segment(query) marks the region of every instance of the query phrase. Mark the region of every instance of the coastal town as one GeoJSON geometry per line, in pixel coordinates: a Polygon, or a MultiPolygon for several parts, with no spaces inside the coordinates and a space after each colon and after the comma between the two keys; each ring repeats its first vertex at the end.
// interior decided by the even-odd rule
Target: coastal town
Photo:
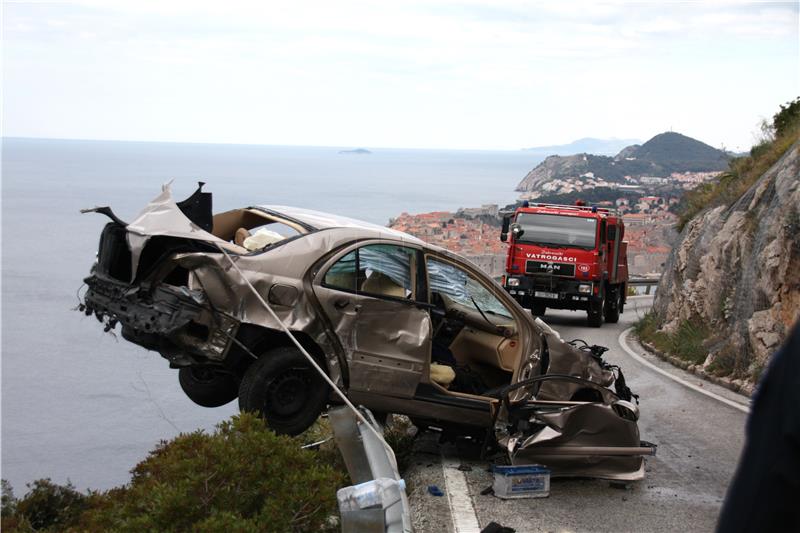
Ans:
{"type": "MultiPolygon", "coordinates": [[[[608,194],[612,191],[631,192],[641,194],[655,188],[666,188],[670,198],[675,204],[682,192],[693,188],[718,176],[719,172],[673,172],[668,177],[652,176],[635,176],[625,175],[622,181],[608,181],[592,172],[587,172],[575,177],[556,178],[541,185],[538,190],[525,192],[521,195],[521,199],[533,200],[552,195],[562,195],[574,193],[584,193],[595,190],[608,194]]],[[[636,212],[630,204],[628,198],[619,198],[616,203],[621,212],[636,212]]],[[[647,201],[649,197],[644,196],[642,200],[647,201]]]]}
{"type": "Polygon", "coordinates": [[[658,277],[678,236],[675,228],[686,192],[716,180],[728,165],[730,154],[675,132],[666,132],[657,135],[643,144],[627,146],[614,157],[586,154],[547,157],[526,174],[515,190],[520,193],[517,203],[501,207],[490,203],[476,208],[461,208],[455,212],[439,211],[417,214],[402,213],[389,222],[389,226],[466,257],[491,276],[498,277],[504,274],[508,245],[499,240],[503,214],[511,212],[525,201],[532,203],[572,205],[579,200],[588,205],[611,210],[624,217],[629,271],[634,276],[658,277]]]}
{"type": "MultiPolygon", "coordinates": [[[[389,227],[408,233],[428,242],[466,257],[491,276],[498,277],[504,273],[507,247],[499,238],[502,219],[501,208],[493,203],[476,208],[463,208],[455,212],[441,211],[417,214],[402,213],[390,221],[389,227]]],[[[632,274],[638,276],[655,276],[660,272],[677,234],[674,228],[677,218],[670,210],[676,201],[657,196],[641,196],[637,202],[630,202],[627,198],[598,202],[597,206],[615,209],[623,215],[626,227],[625,239],[628,243],[629,268],[632,274]]]]}

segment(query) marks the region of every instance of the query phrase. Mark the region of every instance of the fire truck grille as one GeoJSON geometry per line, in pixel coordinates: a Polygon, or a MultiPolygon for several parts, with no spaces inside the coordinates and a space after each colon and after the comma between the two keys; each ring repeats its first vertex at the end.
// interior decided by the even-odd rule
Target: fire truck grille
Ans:
{"type": "Polygon", "coordinates": [[[557,276],[574,277],[575,273],[575,264],[535,261],[527,261],[526,266],[526,273],[531,274],[551,274],[557,276]]]}

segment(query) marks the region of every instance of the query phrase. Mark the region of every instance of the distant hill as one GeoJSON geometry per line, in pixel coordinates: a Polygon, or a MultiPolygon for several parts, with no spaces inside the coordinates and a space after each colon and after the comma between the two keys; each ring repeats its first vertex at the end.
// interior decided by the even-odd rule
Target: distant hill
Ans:
{"type": "Polygon", "coordinates": [[[588,173],[610,182],[622,182],[626,176],[637,177],[646,176],[667,177],[674,172],[700,172],[721,171],[727,168],[730,155],[723,151],[681,134],[672,132],[667,132],[655,136],[642,145],[635,144],[624,148],[614,157],[584,153],[567,156],[551,155],[527,174],[517,187],[517,191],[523,192],[538,191],[547,183],[556,179],[578,178],[588,173]]]}
{"type": "Polygon", "coordinates": [[[641,142],[634,139],[603,139],[587,137],[572,142],[568,144],[526,148],[523,150],[542,155],[568,155],[580,153],[589,153],[603,155],[614,155],[624,148],[632,144],[641,142]]]}
{"type": "Polygon", "coordinates": [[[627,151],[625,157],[651,162],[659,166],[669,173],[674,172],[721,170],[727,168],[729,156],[726,152],[719,150],[697,140],[675,132],[666,132],[657,135],[642,145],[627,151]]]}

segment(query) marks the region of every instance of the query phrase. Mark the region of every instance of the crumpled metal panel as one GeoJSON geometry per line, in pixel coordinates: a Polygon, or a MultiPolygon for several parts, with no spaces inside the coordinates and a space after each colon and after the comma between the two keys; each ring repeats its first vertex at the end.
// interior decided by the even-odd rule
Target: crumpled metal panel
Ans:
{"type": "Polygon", "coordinates": [[[128,232],[127,238],[132,258],[131,272],[135,278],[141,253],[148,240],[154,236],[164,236],[179,237],[221,244],[229,249],[233,245],[204,230],[187,218],[172,198],[171,188],[169,184],[164,184],[162,188],[162,192],[148,204],[136,218],[126,228],[128,232]]]}
{"type": "MultiPolygon", "coordinates": [[[[603,369],[590,353],[578,349],[565,342],[558,333],[538,317],[535,324],[542,330],[549,349],[550,361],[547,373],[571,375],[607,387],[613,384],[615,377],[612,371],[603,369]]],[[[564,381],[550,381],[543,383],[537,394],[537,399],[548,400],[568,400],[582,387],[578,384],[564,381]]]]}
{"type": "Polygon", "coordinates": [[[552,406],[544,406],[530,419],[532,430],[502,437],[498,442],[508,450],[512,464],[542,464],[550,468],[554,476],[582,476],[634,481],[644,478],[643,456],[653,453],[650,448],[642,447],[636,422],[620,417],[608,403],[583,403],[576,405],[566,405],[554,411],[552,406]]]}

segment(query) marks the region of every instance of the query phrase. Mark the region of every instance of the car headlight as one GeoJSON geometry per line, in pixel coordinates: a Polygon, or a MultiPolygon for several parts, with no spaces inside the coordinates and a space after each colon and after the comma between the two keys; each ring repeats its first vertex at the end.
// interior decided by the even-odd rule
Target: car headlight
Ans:
{"type": "Polygon", "coordinates": [[[578,292],[581,293],[591,293],[592,288],[592,284],[580,284],[578,287],[578,292]]]}
{"type": "Polygon", "coordinates": [[[520,285],[520,282],[519,278],[517,278],[509,277],[507,281],[508,286],[516,287],[520,285]]]}

